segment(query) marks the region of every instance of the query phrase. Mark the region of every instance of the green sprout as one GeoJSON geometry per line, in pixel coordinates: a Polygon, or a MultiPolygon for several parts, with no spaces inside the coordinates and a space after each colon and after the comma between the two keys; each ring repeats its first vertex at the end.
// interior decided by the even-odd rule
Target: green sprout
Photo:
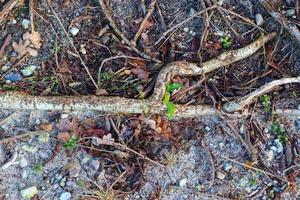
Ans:
{"type": "Polygon", "coordinates": [[[271,127],[271,131],[275,134],[278,134],[278,138],[280,142],[280,143],[285,144],[286,140],[286,132],[285,128],[279,126],[281,125],[277,122],[279,121],[274,120],[272,123],[271,127]]]}
{"type": "Polygon", "coordinates": [[[271,101],[269,96],[268,95],[264,95],[260,97],[261,104],[263,105],[263,108],[265,112],[270,113],[271,109],[271,101]]]}
{"type": "Polygon", "coordinates": [[[226,36],[223,36],[220,40],[221,43],[223,48],[228,48],[232,45],[232,41],[230,37],[226,36]]]}
{"type": "Polygon", "coordinates": [[[174,103],[170,101],[171,93],[178,89],[183,88],[183,84],[179,83],[168,83],[166,87],[166,93],[165,93],[163,101],[164,105],[166,105],[167,109],[167,115],[168,119],[172,119],[175,113],[175,105],[174,103]]]}
{"type": "Polygon", "coordinates": [[[39,174],[40,173],[42,172],[43,168],[42,164],[38,163],[40,164],[36,164],[33,168],[34,171],[39,174]]]}
{"type": "Polygon", "coordinates": [[[75,150],[77,148],[78,140],[79,142],[79,137],[74,135],[72,135],[70,139],[66,142],[64,143],[64,147],[69,150],[75,150]]]}

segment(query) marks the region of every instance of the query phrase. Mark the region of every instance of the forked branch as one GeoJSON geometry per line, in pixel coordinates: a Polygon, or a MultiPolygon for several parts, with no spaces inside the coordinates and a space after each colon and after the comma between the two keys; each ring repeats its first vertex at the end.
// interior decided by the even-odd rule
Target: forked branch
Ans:
{"type": "MultiPolygon", "coordinates": [[[[270,33],[257,39],[257,40],[245,47],[235,50],[228,51],[223,53],[216,58],[203,62],[201,66],[199,66],[195,63],[191,63],[183,61],[172,62],[164,67],[159,73],[153,93],[148,99],[133,99],[120,97],[106,96],[33,96],[18,92],[8,92],[0,93],[0,108],[5,109],[19,109],[42,110],[78,111],[85,111],[90,110],[99,111],[107,113],[118,113],[139,114],[147,112],[159,114],[164,114],[166,108],[162,101],[166,90],[166,85],[174,75],[185,76],[195,76],[210,72],[250,56],[260,49],[263,45],[274,37],[276,33],[270,33]]],[[[176,112],[173,118],[179,118],[196,117],[206,115],[217,115],[221,112],[210,106],[202,105],[176,105],[176,112]]],[[[271,84],[268,84],[254,94],[248,95],[240,101],[234,104],[239,106],[232,107],[236,109],[224,109],[225,112],[231,112],[240,110],[247,104],[252,102],[252,98],[265,92],[269,91],[271,84]]],[[[279,80],[274,84],[277,85],[290,82],[290,80],[294,80],[294,82],[299,82],[299,78],[279,80]]]]}

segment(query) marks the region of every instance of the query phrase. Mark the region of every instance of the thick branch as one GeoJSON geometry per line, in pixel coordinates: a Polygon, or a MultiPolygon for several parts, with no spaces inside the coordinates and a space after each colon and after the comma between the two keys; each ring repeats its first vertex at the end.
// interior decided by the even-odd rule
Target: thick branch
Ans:
{"type": "MultiPolygon", "coordinates": [[[[243,48],[226,52],[211,60],[203,63],[200,67],[196,64],[183,61],[174,62],[167,65],[160,71],[157,80],[153,94],[147,99],[132,99],[120,97],[87,96],[32,96],[19,92],[7,92],[0,94],[0,108],[5,109],[19,109],[42,110],[79,111],[84,111],[91,110],[109,113],[123,113],[140,114],[149,111],[152,113],[161,114],[165,113],[165,106],[162,101],[163,97],[165,93],[166,85],[174,75],[185,76],[195,76],[207,73],[247,57],[253,54],[267,42],[275,36],[275,34],[271,33],[254,41],[254,42],[243,48]]],[[[201,105],[196,106],[190,105],[176,105],[176,112],[174,118],[185,117],[194,117],[206,115],[217,115],[220,113],[215,109],[209,106],[201,105]]]]}

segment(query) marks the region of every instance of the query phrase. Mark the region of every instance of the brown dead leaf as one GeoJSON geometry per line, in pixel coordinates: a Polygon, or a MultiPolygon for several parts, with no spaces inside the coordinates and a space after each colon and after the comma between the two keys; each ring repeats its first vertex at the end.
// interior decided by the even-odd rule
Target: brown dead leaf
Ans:
{"type": "Polygon", "coordinates": [[[144,24],[144,29],[146,30],[151,28],[154,24],[152,21],[153,20],[148,19],[144,24]]]}
{"type": "Polygon", "coordinates": [[[61,141],[66,142],[70,140],[71,136],[69,132],[60,132],[59,134],[58,132],[57,139],[61,141]]]}
{"type": "Polygon", "coordinates": [[[135,68],[131,70],[133,74],[137,75],[138,77],[144,80],[147,80],[150,74],[150,73],[146,71],[139,68],[135,68]]]}
{"type": "Polygon", "coordinates": [[[33,31],[32,33],[28,32],[24,33],[22,38],[20,39],[18,43],[14,42],[13,43],[12,45],[14,49],[18,54],[18,58],[20,58],[27,54],[28,52],[31,56],[36,57],[38,54],[38,49],[40,49],[41,45],[41,38],[39,32],[33,31]]]}
{"type": "Polygon", "coordinates": [[[41,124],[40,127],[40,129],[48,132],[52,131],[52,127],[53,129],[52,124],[48,123],[44,123],[46,124],[41,124]]]}
{"type": "Polygon", "coordinates": [[[26,32],[23,36],[23,40],[28,40],[26,39],[30,40],[30,41],[33,45],[35,48],[40,49],[41,45],[42,45],[41,41],[41,37],[39,32],[33,31],[32,33],[26,32]]]}

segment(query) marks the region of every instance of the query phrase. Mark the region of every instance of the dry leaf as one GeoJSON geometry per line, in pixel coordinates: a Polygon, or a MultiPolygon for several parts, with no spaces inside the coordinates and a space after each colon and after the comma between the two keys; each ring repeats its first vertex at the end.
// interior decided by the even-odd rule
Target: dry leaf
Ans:
{"type": "Polygon", "coordinates": [[[58,132],[57,139],[61,141],[66,142],[70,140],[71,136],[69,132],[60,132],[59,134],[58,132]]]}
{"type": "Polygon", "coordinates": [[[30,41],[33,45],[35,48],[40,49],[41,45],[42,45],[41,42],[41,37],[39,32],[33,31],[32,33],[26,32],[23,36],[23,40],[28,40],[26,39],[30,40],[30,41]]]}
{"type": "Polygon", "coordinates": [[[41,124],[40,127],[40,129],[48,132],[52,131],[52,127],[53,129],[52,124],[48,123],[45,124],[41,124]]]}
{"type": "Polygon", "coordinates": [[[24,56],[24,55],[28,53],[26,48],[27,48],[30,43],[30,41],[28,40],[22,41],[24,40],[20,39],[19,43],[13,42],[12,44],[13,48],[18,54],[18,56],[19,58],[24,56]]]}

